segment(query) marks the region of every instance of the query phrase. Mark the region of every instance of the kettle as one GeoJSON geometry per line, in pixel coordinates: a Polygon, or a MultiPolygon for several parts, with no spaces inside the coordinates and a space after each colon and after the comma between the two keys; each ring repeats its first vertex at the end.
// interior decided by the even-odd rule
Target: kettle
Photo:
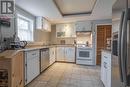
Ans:
{"type": "Polygon", "coordinates": [[[27,41],[20,41],[19,44],[20,48],[25,48],[27,44],[27,41]]]}

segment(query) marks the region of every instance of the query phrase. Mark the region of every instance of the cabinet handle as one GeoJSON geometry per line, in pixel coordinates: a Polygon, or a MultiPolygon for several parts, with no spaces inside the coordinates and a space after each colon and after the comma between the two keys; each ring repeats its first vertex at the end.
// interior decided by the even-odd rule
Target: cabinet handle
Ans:
{"type": "Polygon", "coordinates": [[[35,53],[31,55],[36,55],[36,53],[35,53]]]}
{"type": "Polygon", "coordinates": [[[105,56],[104,56],[104,58],[109,58],[105,56]]]}
{"type": "Polygon", "coordinates": [[[107,68],[107,64],[108,63],[104,62],[104,68],[108,69],[107,68]]]}

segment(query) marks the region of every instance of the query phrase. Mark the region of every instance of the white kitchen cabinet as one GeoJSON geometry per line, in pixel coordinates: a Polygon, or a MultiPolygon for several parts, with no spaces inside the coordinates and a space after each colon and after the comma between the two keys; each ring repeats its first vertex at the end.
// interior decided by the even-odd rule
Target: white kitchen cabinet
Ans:
{"type": "Polygon", "coordinates": [[[65,53],[64,48],[65,47],[57,47],[56,53],[57,51],[57,56],[56,61],[65,61],[64,57],[65,55],[64,51],[65,53]]]}
{"type": "Polygon", "coordinates": [[[55,61],[55,55],[56,57],[55,52],[55,47],[51,47],[50,49],[49,47],[49,55],[50,53],[49,61],[49,65],[52,65],[55,61]]]}
{"type": "Polygon", "coordinates": [[[73,23],[70,23],[66,24],[57,24],[56,27],[56,37],[59,38],[72,37],[76,37],[76,35],[75,24],[73,23]]]}
{"type": "Polygon", "coordinates": [[[75,23],[76,31],[81,31],[79,32],[86,31],[93,31],[91,30],[92,28],[92,22],[90,21],[84,21],[80,22],[77,22],[75,23]]]}
{"type": "Polygon", "coordinates": [[[105,87],[111,87],[111,53],[107,51],[102,51],[102,55],[101,58],[102,56],[101,67],[101,79],[105,87]]]}
{"type": "Polygon", "coordinates": [[[44,31],[51,32],[51,25],[48,20],[43,17],[36,17],[36,28],[44,31]]]}
{"type": "Polygon", "coordinates": [[[29,51],[25,52],[25,85],[26,85],[30,82],[40,74],[40,57],[39,53],[40,55],[39,50],[35,50],[33,51],[29,51]]]}
{"type": "Polygon", "coordinates": [[[75,47],[57,47],[57,61],[71,62],[75,62],[75,47]]]}
{"type": "Polygon", "coordinates": [[[75,62],[75,47],[65,47],[65,61],[68,62],[75,62]]]}

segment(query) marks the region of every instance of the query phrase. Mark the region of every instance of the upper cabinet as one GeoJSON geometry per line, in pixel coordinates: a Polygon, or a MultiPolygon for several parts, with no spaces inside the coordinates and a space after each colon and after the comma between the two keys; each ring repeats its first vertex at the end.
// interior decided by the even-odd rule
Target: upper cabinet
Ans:
{"type": "Polygon", "coordinates": [[[76,28],[77,33],[78,32],[87,31],[92,31],[92,22],[90,21],[84,21],[80,22],[76,22],[75,26],[76,28]]]}
{"type": "Polygon", "coordinates": [[[73,37],[77,37],[76,36],[75,24],[73,23],[69,23],[65,24],[57,24],[56,27],[56,37],[59,38],[73,37]]]}
{"type": "Polygon", "coordinates": [[[48,20],[43,17],[37,17],[36,20],[36,28],[44,31],[51,32],[51,25],[48,20]]]}

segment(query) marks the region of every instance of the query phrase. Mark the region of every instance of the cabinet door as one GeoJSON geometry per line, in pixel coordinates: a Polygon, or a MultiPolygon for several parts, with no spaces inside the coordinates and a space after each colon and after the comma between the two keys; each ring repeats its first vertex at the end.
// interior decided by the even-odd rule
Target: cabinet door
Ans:
{"type": "MultiPolygon", "coordinates": [[[[26,70],[25,72],[26,74],[26,79],[25,77],[26,82],[24,83],[28,84],[30,82],[36,77],[40,74],[40,60],[39,62],[40,58],[41,57],[37,56],[33,55],[35,56],[28,57],[30,56],[26,57],[26,68],[25,66],[26,70]]],[[[27,53],[29,53],[28,51],[27,53]]],[[[30,50],[30,52],[31,52],[31,51],[30,50]]],[[[27,55],[27,54],[26,53],[26,55],[27,55]]]]}
{"type": "Polygon", "coordinates": [[[43,29],[46,31],[51,32],[51,25],[48,20],[47,21],[44,17],[43,19],[43,29]]]}
{"type": "Polygon", "coordinates": [[[14,57],[12,60],[12,78],[11,76],[12,80],[11,79],[12,83],[11,81],[12,85],[11,83],[12,86],[10,87],[24,87],[24,78],[23,80],[24,76],[24,70],[22,69],[24,69],[23,65],[24,67],[23,63],[24,65],[23,58],[23,53],[21,52],[19,53],[15,56],[14,57]]]}
{"type": "Polygon", "coordinates": [[[91,21],[85,21],[81,22],[77,22],[76,25],[76,31],[91,31],[91,25],[92,27],[91,21]]]}
{"type": "Polygon", "coordinates": [[[108,61],[107,68],[107,83],[106,81],[107,86],[105,87],[111,87],[111,54],[109,54],[108,57],[107,63],[108,61]]]}
{"type": "Polygon", "coordinates": [[[75,24],[73,23],[68,23],[70,24],[65,24],[64,29],[65,27],[65,33],[66,31],[65,36],[66,37],[76,37],[76,35],[75,24]]]}
{"type": "Polygon", "coordinates": [[[57,24],[56,27],[56,36],[57,38],[61,38],[65,37],[65,32],[66,30],[64,28],[64,24],[57,24]]]}
{"type": "Polygon", "coordinates": [[[52,54],[53,54],[52,58],[53,64],[55,62],[56,54],[55,50],[56,51],[54,46],[53,50],[52,54]]]}
{"type": "Polygon", "coordinates": [[[75,62],[75,47],[65,47],[65,61],[68,62],[75,62]]]}
{"type": "Polygon", "coordinates": [[[74,23],[70,23],[68,24],[60,24],[56,25],[56,33],[57,35],[55,36],[63,38],[64,37],[76,37],[76,35],[75,24],[74,23]]]}
{"type": "Polygon", "coordinates": [[[43,23],[42,17],[36,17],[36,29],[41,29],[39,30],[43,29],[43,26],[42,21],[43,23]]]}
{"type": "Polygon", "coordinates": [[[50,65],[54,63],[55,61],[55,48],[50,48],[50,65]]]}
{"type": "Polygon", "coordinates": [[[64,54],[65,56],[64,52],[65,54],[64,47],[57,47],[57,56],[56,60],[59,61],[65,61],[64,56],[65,58],[64,54]]]}
{"type": "Polygon", "coordinates": [[[102,52],[101,58],[102,56],[101,65],[101,79],[104,85],[105,85],[105,79],[106,79],[105,75],[106,71],[104,70],[106,70],[104,66],[104,52],[102,52]]]}
{"type": "Polygon", "coordinates": [[[101,79],[105,86],[106,87],[111,87],[111,54],[103,51],[102,54],[101,68],[101,79]]]}

